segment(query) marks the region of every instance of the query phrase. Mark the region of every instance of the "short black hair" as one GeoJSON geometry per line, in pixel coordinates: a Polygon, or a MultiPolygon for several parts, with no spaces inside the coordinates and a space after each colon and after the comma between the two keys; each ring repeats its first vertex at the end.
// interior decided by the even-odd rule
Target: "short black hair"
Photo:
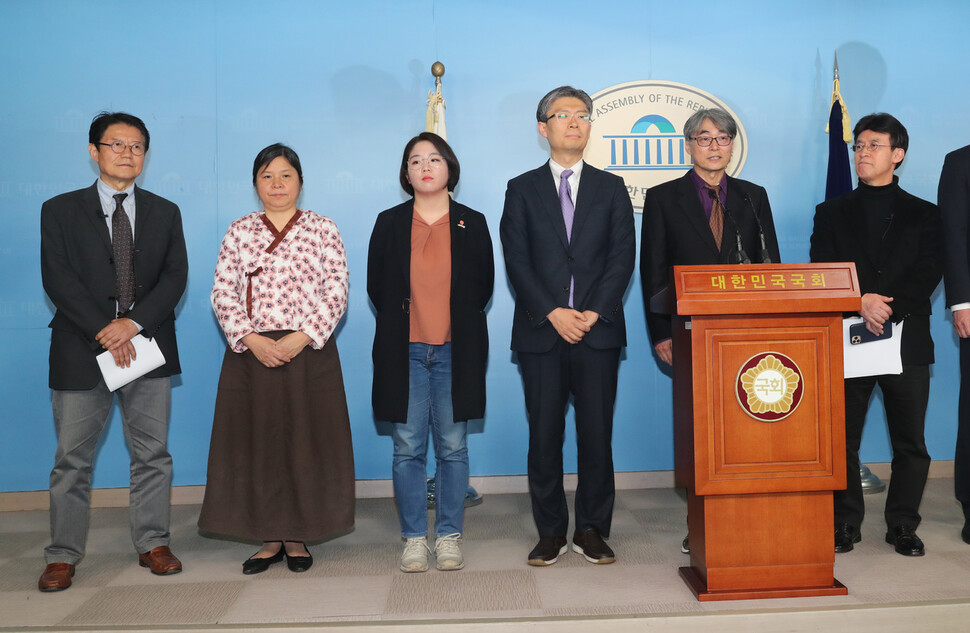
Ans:
{"type": "Polygon", "coordinates": [[[92,121],[89,130],[89,143],[97,146],[102,139],[108,127],[114,124],[120,123],[137,128],[142,134],[144,138],[145,151],[149,150],[150,136],[146,126],[141,119],[133,115],[122,112],[112,112],[102,111],[97,114],[92,121]]]}
{"type": "Polygon", "coordinates": [[[460,164],[454,152],[445,139],[432,132],[423,132],[408,141],[404,149],[400,169],[399,180],[402,187],[409,195],[414,196],[414,189],[408,179],[408,158],[415,145],[422,141],[429,141],[446,162],[448,169],[448,176],[447,187],[449,192],[453,191],[458,182],[460,174],[460,164]]]}
{"type": "Polygon", "coordinates": [[[561,86],[552,90],[542,97],[538,105],[536,115],[538,122],[547,122],[550,114],[548,111],[554,101],[560,98],[575,98],[581,100],[586,107],[589,114],[593,114],[593,107],[591,98],[585,91],[569,86],[561,86]]]}
{"type": "Polygon", "coordinates": [[[277,157],[282,157],[289,162],[292,167],[296,170],[301,187],[303,184],[303,175],[300,160],[296,152],[289,147],[281,143],[275,143],[264,148],[259,152],[254,161],[252,175],[253,185],[256,185],[257,176],[260,171],[277,157]]]}
{"type": "MultiPolygon", "coordinates": [[[[860,134],[865,131],[889,134],[891,148],[902,148],[904,152],[908,150],[908,133],[905,127],[893,116],[887,113],[873,113],[863,117],[858,121],[853,130],[853,138],[857,141],[860,134]]],[[[903,161],[895,162],[895,168],[899,167],[903,161]]]]}

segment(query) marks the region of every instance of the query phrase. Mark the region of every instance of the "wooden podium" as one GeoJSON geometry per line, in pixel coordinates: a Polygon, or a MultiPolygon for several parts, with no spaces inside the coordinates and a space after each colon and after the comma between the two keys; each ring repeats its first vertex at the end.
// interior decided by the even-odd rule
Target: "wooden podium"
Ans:
{"type": "Polygon", "coordinates": [[[687,488],[690,565],[679,572],[700,601],[847,594],[847,589],[834,578],[834,517],[832,491],[846,488],[842,336],[842,312],[860,309],[859,288],[854,263],[673,267],[677,314],[673,317],[675,474],[678,485],[687,488]]]}

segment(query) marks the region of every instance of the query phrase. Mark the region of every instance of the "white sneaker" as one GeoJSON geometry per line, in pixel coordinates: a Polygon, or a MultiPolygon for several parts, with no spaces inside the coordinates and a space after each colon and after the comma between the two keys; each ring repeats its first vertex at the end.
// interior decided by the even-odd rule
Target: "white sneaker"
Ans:
{"type": "Polygon", "coordinates": [[[420,537],[406,538],[404,550],[402,554],[399,568],[404,572],[410,573],[417,572],[423,572],[428,570],[428,558],[429,550],[427,546],[426,538],[420,537]]]}
{"type": "Polygon", "coordinates": [[[434,551],[436,558],[436,569],[445,571],[462,569],[464,565],[463,557],[459,547],[461,540],[461,534],[457,533],[453,533],[446,536],[438,537],[435,544],[434,551]]]}

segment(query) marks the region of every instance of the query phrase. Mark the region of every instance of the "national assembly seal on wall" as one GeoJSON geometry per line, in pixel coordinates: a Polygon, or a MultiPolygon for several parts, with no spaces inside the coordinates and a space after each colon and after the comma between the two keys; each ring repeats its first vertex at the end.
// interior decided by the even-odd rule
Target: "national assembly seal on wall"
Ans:
{"type": "Polygon", "coordinates": [[[584,159],[595,167],[623,176],[635,210],[642,213],[645,192],[648,188],[678,177],[693,166],[686,148],[682,128],[689,117],[702,108],[721,108],[730,113],[738,124],[738,134],[734,141],[734,151],[726,173],[734,178],[739,175],[746,159],[748,144],[746,132],[738,116],[723,102],[712,94],[695,87],[671,81],[645,80],[614,85],[592,95],[593,107],[591,118],[593,125],[584,159]]]}

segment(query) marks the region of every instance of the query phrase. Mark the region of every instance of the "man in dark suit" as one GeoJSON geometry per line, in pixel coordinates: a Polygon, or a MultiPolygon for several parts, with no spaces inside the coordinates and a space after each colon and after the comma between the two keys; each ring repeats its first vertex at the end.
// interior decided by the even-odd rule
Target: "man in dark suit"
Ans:
{"type": "MultiPolygon", "coordinates": [[[[645,197],[641,235],[641,283],[650,338],[658,357],[669,366],[673,363],[671,332],[674,297],[670,286],[672,266],[677,265],[729,264],[780,262],[780,256],[769,202],[765,189],[748,181],[731,178],[725,173],[731,158],[738,126],[731,115],[722,109],[713,108],[696,111],[684,124],[685,145],[694,165],[684,176],[649,189],[645,197]]],[[[689,539],[685,537],[682,544],[682,553],[689,553],[689,539]]]]}
{"type": "Polygon", "coordinates": [[[894,173],[905,157],[909,137],[903,125],[889,114],[879,113],[862,117],[854,128],[854,158],[859,184],[852,192],[817,205],[811,242],[811,262],[855,262],[862,297],[860,313],[869,332],[877,336],[892,326],[892,336],[900,334],[902,373],[845,379],[846,472],[847,489],[835,492],[835,552],[849,552],[861,538],[860,530],[865,510],[859,470],[859,448],[870,397],[877,383],[882,391],[893,454],[892,471],[885,508],[886,540],[903,556],[923,556],[925,547],[915,532],[920,522],[919,508],[931,461],[924,441],[924,422],[929,390],[929,365],[935,360],[930,332],[931,296],[942,275],[940,214],[936,206],[902,190],[894,173]]]}
{"type": "Polygon", "coordinates": [[[563,485],[562,447],[565,427],[565,411],[570,394],[574,398],[578,453],[578,484],[576,496],[573,549],[592,563],[612,563],[616,556],[603,539],[609,537],[615,492],[611,442],[612,424],[620,350],[626,343],[622,300],[635,264],[635,241],[632,205],[622,179],[584,164],[582,158],[590,133],[591,98],[584,92],[564,85],[545,95],[537,108],[538,132],[549,141],[551,161],[509,181],[500,231],[507,269],[516,299],[512,330],[512,350],[516,351],[523,379],[530,432],[528,474],[533,511],[540,539],[527,560],[532,565],[552,565],[567,549],[568,510],[563,485]]]}
{"type": "Polygon", "coordinates": [[[947,304],[952,312],[953,327],[960,340],[960,359],[961,381],[958,415],[958,430],[954,464],[955,494],[962,505],[965,521],[961,534],[963,541],[970,544],[970,230],[970,144],[948,154],[945,159],[938,190],[938,202],[943,224],[944,279],[947,304]]]}
{"type": "Polygon", "coordinates": [[[131,456],[130,522],[132,539],[141,565],[160,575],[181,572],[181,563],[169,550],[169,509],[172,463],[167,447],[171,376],[180,373],[174,326],[174,310],[183,293],[187,278],[187,258],[178,206],[133,185],[142,170],[151,138],[143,122],[130,114],[103,112],[94,118],[89,131],[89,155],[99,166],[100,177],[92,187],[60,195],[44,203],[41,214],[41,264],[44,289],[57,310],[51,322],[50,384],[58,445],[50,480],[51,544],[44,550],[47,566],[37,584],[42,592],[69,588],[77,563],[83,558],[88,529],[91,474],[98,440],[107,421],[114,396],[103,381],[95,356],[107,349],[118,367],[128,367],[136,356],[132,340],[139,333],[156,341],[165,357],[165,364],[117,390],[125,436],[131,456]]]}
{"type": "Polygon", "coordinates": [[[671,269],[675,265],[761,263],[780,262],[780,257],[770,206],[765,189],[748,181],[731,178],[725,173],[733,151],[738,126],[732,116],[722,109],[701,109],[691,116],[684,125],[685,146],[693,161],[693,168],[682,177],[651,188],[646,193],[642,221],[640,273],[650,338],[660,359],[670,365],[673,361],[671,342],[671,316],[674,298],[670,286],[671,269]]]}

